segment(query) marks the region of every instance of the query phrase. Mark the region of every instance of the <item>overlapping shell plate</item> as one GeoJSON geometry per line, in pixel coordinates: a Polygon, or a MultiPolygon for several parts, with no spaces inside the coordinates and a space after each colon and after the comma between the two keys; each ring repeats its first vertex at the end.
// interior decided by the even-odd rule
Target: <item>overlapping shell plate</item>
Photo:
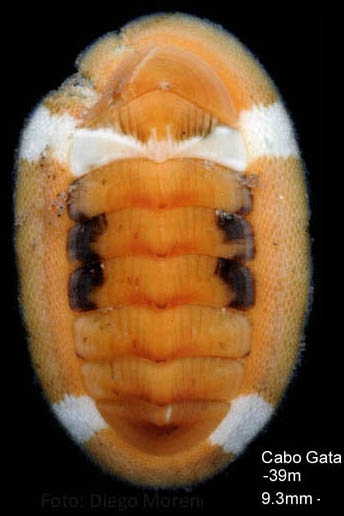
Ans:
{"type": "Polygon", "coordinates": [[[241,452],[271,416],[291,374],[302,329],[309,279],[306,195],[301,164],[290,121],[267,75],[236,39],[211,25],[185,15],[149,17],[128,26],[118,35],[110,35],[96,42],[79,60],[79,73],[43,101],[33,114],[22,136],[17,189],[17,251],[21,282],[21,294],[34,364],[55,412],[75,440],[81,444],[107,469],[134,482],[160,486],[188,484],[209,476],[241,452]]]}

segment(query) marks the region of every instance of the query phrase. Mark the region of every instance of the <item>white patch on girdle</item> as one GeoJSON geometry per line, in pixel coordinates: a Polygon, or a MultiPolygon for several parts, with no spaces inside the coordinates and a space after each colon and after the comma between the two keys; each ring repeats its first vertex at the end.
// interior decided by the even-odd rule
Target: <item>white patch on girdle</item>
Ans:
{"type": "Polygon", "coordinates": [[[99,129],[95,130],[81,129],[75,131],[70,151],[70,164],[71,170],[75,176],[82,176],[92,169],[117,160],[140,158],[145,158],[157,162],[163,162],[169,159],[182,158],[197,158],[211,161],[230,168],[236,171],[242,171],[246,168],[247,160],[245,148],[239,131],[226,126],[219,126],[206,137],[196,137],[181,141],[177,141],[171,138],[164,140],[151,139],[146,142],[142,142],[131,136],[121,134],[111,129],[99,129]]]}
{"type": "Polygon", "coordinates": [[[280,158],[287,158],[290,156],[299,157],[299,152],[291,121],[286,110],[281,102],[276,102],[267,106],[261,105],[255,105],[249,110],[245,110],[241,112],[239,120],[239,128],[245,143],[250,161],[260,157],[270,156],[280,158]]]}
{"type": "Polygon", "coordinates": [[[211,443],[215,445],[221,446],[224,452],[229,453],[239,454],[264,426],[270,418],[274,409],[272,405],[264,400],[261,396],[256,393],[235,398],[231,403],[229,411],[222,421],[209,438],[211,443]]]}
{"type": "Polygon", "coordinates": [[[195,137],[180,141],[169,138],[162,140],[151,139],[147,142],[142,142],[131,136],[122,134],[110,128],[92,130],[77,128],[80,121],[67,114],[52,114],[48,108],[43,105],[39,106],[30,117],[22,135],[19,151],[19,157],[31,161],[37,161],[49,149],[53,157],[64,164],[69,165],[74,176],[82,176],[95,167],[104,165],[113,161],[125,159],[143,158],[158,162],[176,158],[194,158],[217,163],[238,172],[244,172],[248,163],[259,157],[269,157],[286,158],[290,156],[299,157],[299,152],[291,121],[282,103],[276,102],[267,106],[260,104],[241,112],[237,130],[227,126],[218,126],[206,137],[195,137]]]}
{"type": "Polygon", "coordinates": [[[68,157],[70,146],[78,121],[67,113],[62,115],[52,115],[49,109],[41,104],[33,113],[23,131],[19,151],[19,158],[31,161],[37,161],[46,150],[50,149],[54,158],[62,162],[66,162],[68,157]]]}
{"type": "Polygon", "coordinates": [[[67,395],[67,393],[62,401],[52,404],[52,409],[55,414],[61,423],[66,429],[74,441],[81,445],[88,440],[98,431],[109,427],[98,410],[93,399],[88,396],[81,396],[67,395]]]}

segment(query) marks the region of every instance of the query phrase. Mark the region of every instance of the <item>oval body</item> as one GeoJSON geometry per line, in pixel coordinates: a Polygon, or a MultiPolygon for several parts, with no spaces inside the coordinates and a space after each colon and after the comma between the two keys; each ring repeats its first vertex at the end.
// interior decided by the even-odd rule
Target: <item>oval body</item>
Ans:
{"type": "Polygon", "coordinates": [[[77,61],[78,72],[43,100],[30,117],[21,137],[16,194],[16,243],[22,303],[34,366],[52,410],[74,440],[107,470],[134,483],[161,487],[192,484],[214,474],[237,456],[269,420],[284,391],[294,367],[304,322],[309,284],[308,209],[304,175],[290,120],[271,80],[251,54],[234,37],[211,24],[180,14],[146,17],[126,26],[120,34],[109,34],[89,47],[77,61]]]}

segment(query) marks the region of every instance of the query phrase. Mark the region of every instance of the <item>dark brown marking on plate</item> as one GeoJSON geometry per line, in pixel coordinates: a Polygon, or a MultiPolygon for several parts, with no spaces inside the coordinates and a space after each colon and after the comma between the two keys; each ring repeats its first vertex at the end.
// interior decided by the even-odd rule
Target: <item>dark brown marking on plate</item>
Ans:
{"type": "Polygon", "coordinates": [[[224,242],[237,242],[242,244],[242,252],[237,252],[236,258],[251,259],[254,257],[255,250],[254,245],[252,228],[248,221],[243,216],[236,214],[220,210],[216,210],[215,213],[217,226],[224,232],[224,242]]]}
{"type": "Polygon", "coordinates": [[[98,308],[90,299],[90,294],[94,288],[102,286],[104,282],[104,272],[102,263],[98,261],[83,266],[77,269],[71,274],[69,284],[69,302],[72,309],[75,310],[86,311],[98,308]]]}
{"type": "Polygon", "coordinates": [[[249,269],[238,262],[231,260],[222,258],[218,258],[215,273],[234,291],[234,298],[229,307],[245,310],[252,307],[255,301],[255,292],[253,275],[249,269]]]}
{"type": "Polygon", "coordinates": [[[248,221],[243,217],[239,215],[233,213],[220,210],[216,210],[216,221],[218,226],[224,233],[227,241],[231,241],[241,239],[252,238],[252,230],[250,225],[248,221]]]}
{"type": "Polygon", "coordinates": [[[251,191],[247,187],[243,187],[243,204],[241,208],[236,212],[240,215],[246,215],[250,213],[252,209],[252,203],[253,203],[251,191]]]}
{"type": "Polygon", "coordinates": [[[68,241],[68,254],[70,259],[74,261],[78,261],[86,263],[93,262],[99,260],[99,257],[96,252],[92,250],[92,243],[96,242],[97,238],[105,231],[107,225],[106,216],[102,213],[101,215],[83,220],[83,221],[76,224],[70,230],[68,241]]]}

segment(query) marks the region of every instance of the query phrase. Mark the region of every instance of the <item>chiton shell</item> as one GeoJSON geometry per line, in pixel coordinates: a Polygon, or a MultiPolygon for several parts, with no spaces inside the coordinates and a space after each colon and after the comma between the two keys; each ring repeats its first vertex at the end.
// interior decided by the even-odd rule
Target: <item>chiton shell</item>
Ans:
{"type": "Polygon", "coordinates": [[[52,410],[73,439],[107,470],[134,483],[156,486],[177,486],[197,482],[215,473],[238,455],[269,420],[284,391],[294,367],[303,327],[309,287],[309,253],[307,196],[302,164],[290,120],[275,87],[261,66],[236,38],[208,22],[181,14],[152,16],[131,23],[118,34],[109,34],[95,42],[77,61],[78,72],[45,98],[33,112],[23,132],[20,146],[16,192],[16,244],[20,284],[20,294],[34,366],[52,410]]]}

